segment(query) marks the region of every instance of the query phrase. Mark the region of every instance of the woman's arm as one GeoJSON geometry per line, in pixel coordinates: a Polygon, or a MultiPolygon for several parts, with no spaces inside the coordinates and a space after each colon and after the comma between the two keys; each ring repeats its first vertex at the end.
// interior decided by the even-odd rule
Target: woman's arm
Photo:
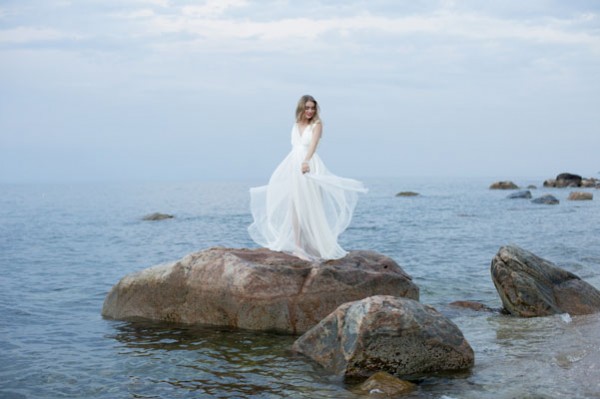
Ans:
{"type": "Polygon", "coordinates": [[[314,128],[313,131],[311,144],[308,151],[302,164],[302,173],[306,173],[310,171],[309,164],[310,159],[311,159],[315,152],[322,133],[322,123],[317,123],[314,128]]]}

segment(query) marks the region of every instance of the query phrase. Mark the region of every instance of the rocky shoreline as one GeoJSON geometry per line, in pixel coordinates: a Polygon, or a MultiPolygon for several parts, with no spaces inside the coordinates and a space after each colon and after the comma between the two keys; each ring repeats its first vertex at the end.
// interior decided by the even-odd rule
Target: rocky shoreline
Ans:
{"type": "MultiPolygon", "coordinates": [[[[124,277],[111,290],[106,297],[102,311],[103,317],[121,320],[145,320],[221,326],[301,335],[294,344],[292,350],[311,359],[333,374],[365,378],[379,372],[384,372],[413,381],[433,373],[465,370],[474,366],[475,354],[458,327],[434,308],[419,302],[419,289],[405,271],[389,257],[370,251],[352,251],[344,258],[335,261],[307,262],[289,255],[264,249],[240,249],[215,247],[189,255],[176,262],[156,266],[124,277]]],[[[576,276],[525,250],[515,246],[501,247],[491,263],[491,276],[503,305],[502,311],[498,312],[476,302],[458,301],[450,305],[481,311],[509,314],[518,317],[534,317],[565,313],[573,315],[600,312],[600,292],[576,276]]]]}

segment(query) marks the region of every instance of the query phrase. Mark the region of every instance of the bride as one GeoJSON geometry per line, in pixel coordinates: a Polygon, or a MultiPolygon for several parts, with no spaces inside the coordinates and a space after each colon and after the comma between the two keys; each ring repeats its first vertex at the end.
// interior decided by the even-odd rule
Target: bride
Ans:
{"type": "Polygon", "coordinates": [[[318,102],[311,95],[305,95],[300,98],[296,111],[296,120],[291,133],[292,150],[274,171],[267,185],[250,189],[252,215],[254,220],[248,229],[250,236],[257,244],[275,251],[287,252],[305,260],[338,259],[344,257],[347,253],[337,242],[339,235],[349,226],[359,193],[368,192],[362,183],[356,180],[339,177],[331,173],[325,166],[316,151],[323,130],[319,114],[318,102]]]}

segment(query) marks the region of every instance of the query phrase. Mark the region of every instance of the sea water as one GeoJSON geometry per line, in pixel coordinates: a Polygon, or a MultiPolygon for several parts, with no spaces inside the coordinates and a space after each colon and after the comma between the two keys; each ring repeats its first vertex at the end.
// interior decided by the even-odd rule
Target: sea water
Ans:
{"type": "MultiPolygon", "coordinates": [[[[289,352],[295,337],[198,326],[122,322],[103,319],[100,314],[105,294],[124,275],[213,246],[254,247],[245,230],[250,223],[248,188],[261,182],[237,182],[46,184],[0,185],[0,398],[356,398],[351,392],[354,383],[328,373],[307,359],[289,352]],[[142,216],[154,212],[171,213],[176,218],[157,222],[142,221],[142,216]]],[[[457,300],[475,300],[497,309],[501,304],[490,277],[490,261],[502,245],[515,244],[553,262],[600,288],[600,190],[584,189],[596,195],[593,201],[566,201],[570,190],[541,188],[542,177],[516,180],[519,185],[537,184],[533,197],[549,193],[560,199],[560,205],[536,205],[527,200],[507,199],[508,192],[487,189],[495,179],[390,178],[364,180],[371,191],[361,199],[350,227],[339,240],[346,249],[370,249],[390,256],[410,274],[421,289],[421,301],[434,306],[457,324],[475,351],[475,366],[468,372],[422,378],[409,398],[577,398],[600,397],[600,316],[561,316],[521,319],[504,315],[453,308],[447,304],[457,300]],[[419,191],[418,197],[395,197],[397,191],[419,191]]]]}

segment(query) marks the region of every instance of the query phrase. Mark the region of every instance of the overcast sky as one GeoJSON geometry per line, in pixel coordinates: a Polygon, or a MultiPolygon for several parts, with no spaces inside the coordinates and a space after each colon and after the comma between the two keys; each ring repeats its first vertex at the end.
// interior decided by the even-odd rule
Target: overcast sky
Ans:
{"type": "Polygon", "coordinates": [[[332,171],[346,177],[404,176],[495,176],[510,179],[519,176],[551,177],[565,171],[596,177],[600,171],[600,1],[571,0],[435,1],[361,0],[326,1],[244,0],[0,0],[0,182],[130,180],[266,179],[288,151],[296,101],[302,94],[312,94],[320,102],[325,131],[318,151],[332,171]]]}

